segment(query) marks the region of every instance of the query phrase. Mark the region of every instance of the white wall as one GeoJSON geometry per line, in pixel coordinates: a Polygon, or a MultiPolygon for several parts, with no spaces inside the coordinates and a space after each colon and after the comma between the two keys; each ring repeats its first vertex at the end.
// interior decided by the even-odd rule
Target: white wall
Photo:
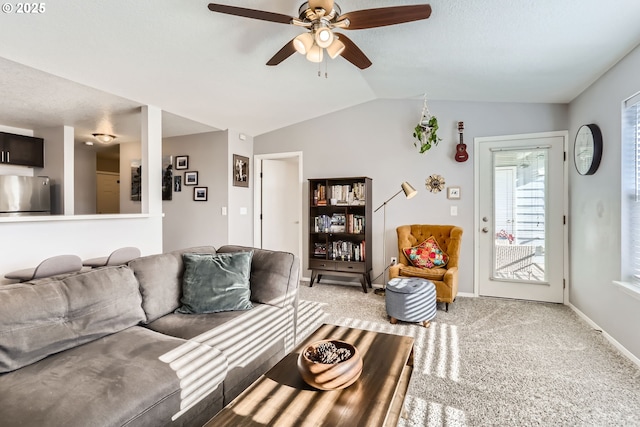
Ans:
{"type": "Polygon", "coordinates": [[[175,163],[175,156],[189,155],[189,166],[187,170],[173,170],[174,176],[178,175],[182,176],[182,192],[173,192],[172,201],[163,201],[164,222],[163,231],[163,244],[165,252],[198,245],[211,245],[218,247],[228,243],[229,216],[222,216],[222,208],[228,205],[227,142],[227,132],[212,132],[200,134],[163,139],[163,156],[172,155],[175,163]],[[184,186],[184,175],[185,171],[198,171],[198,187],[208,187],[208,202],[193,201],[193,186],[184,186]]]}
{"type": "MultiPolygon", "coordinates": [[[[384,234],[387,258],[397,254],[397,239],[395,229],[398,225],[418,223],[452,224],[461,226],[464,230],[461,253],[460,292],[473,293],[473,199],[473,137],[563,130],[567,128],[567,105],[554,104],[481,103],[429,101],[430,112],[439,118],[441,143],[425,154],[419,154],[413,144],[412,131],[420,117],[423,100],[377,100],[256,137],[254,141],[254,154],[298,151],[304,151],[304,178],[367,176],[373,178],[373,205],[374,209],[399,190],[401,182],[408,181],[418,190],[418,196],[406,201],[400,195],[387,205],[387,229],[384,234]],[[432,174],[443,175],[447,186],[461,186],[461,199],[453,201],[446,198],[446,192],[430,193],[425,189],[425,179],[432,174]],[[459,163],[454,160],[458,140],[457,121],[465,121],[464,137],[471,159],[465,163],[459,163]],[[458,216],[450,216],[450,206],[458,206],[458,216]]],[[[374,277],[382,271],[382,210],[373,214],[373,259],[374,277]]],[[[308,187],[305,187],[303,212],[308,212],[308,187]]],[[[307,267],[308,242],[305,237],[303,267],[307,267]]],[[[308,230],[308,217],[304,214],[302,230],[308,230]]]]}
{"type": "MultiPolygon", "coordinates": [[[[573,140],[579,127],[584,124],[595,123],[601,128],[603,139],[603,157],[598,171],[592,176],[579,176],[572,165],[570,172],[570,299],[571,303],[635,356],[640,359],[640,301],[625,293],[611,282],[621,279],[621,256],[626,255],[621,249],[621,113],[623,101],[640,90],[640,47],[633,51],[570,104],[570,136],[573,140]]],[[[568,157],[573,158],[573,146],[568,157]]]]}
{"type": "Polygon", "coordinates": [[[34,267],[45,258],[63,254],[74,254],[84,259],[108,255],[113,250],[123,246],[138,246],[144,255],[162,252],[161,230],[162,217],[116,218],[112,216],[99,219],[95,216],[86,217],[76,216],[66,217],[33,219],[26,222],[3,222],[11,220],[0,219],[0,233],[2,240],[0,247],[0,284],[10,282],[2,277],[8,272],[20,269],[34,267]]]}
{"type": "Polygon", "coordinates": [[[253,173],[255,170],[255,166],[253,162],[253,138],[249,136],[244,135],[244,140],[240,139],[240,134],[236,131],[228,130],[228,154],[227,167],[228,171],[227,175],[229,192],[228,204],[229,208],[229,242],[236,245],[253,246],[253,173]],[[241,155],[249,158],[249,187],[245,187],[233,186],[233,175],[234,171],[232,165],[233,154],[241,155]]]}

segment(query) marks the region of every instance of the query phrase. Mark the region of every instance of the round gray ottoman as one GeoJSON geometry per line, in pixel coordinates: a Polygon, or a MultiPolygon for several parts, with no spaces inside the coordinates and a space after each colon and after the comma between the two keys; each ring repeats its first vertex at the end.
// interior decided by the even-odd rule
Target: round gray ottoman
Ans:
{"type": "Polygon", "coordinates": [[[434,283],[428,280],[419,278],[394,278],[389,281],[386,287],[385,294],[386,310],[392,324],[396,324],[398,320],[409,322],[420,322],[426,327],[430,327],[430,322],[436,315],[437,306],[436,303],[436,291],[434,283]]]}

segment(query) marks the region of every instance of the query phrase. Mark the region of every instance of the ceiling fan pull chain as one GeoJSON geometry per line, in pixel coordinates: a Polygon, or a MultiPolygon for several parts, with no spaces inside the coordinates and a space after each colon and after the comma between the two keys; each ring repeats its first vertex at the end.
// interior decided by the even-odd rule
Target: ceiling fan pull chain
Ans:
{"type": "Polygon", "coordinates": [[[328,61],[326,57],[325,58],[324,62],[325,64],[325,79],[329,78],[328,77],[328,61]]]}

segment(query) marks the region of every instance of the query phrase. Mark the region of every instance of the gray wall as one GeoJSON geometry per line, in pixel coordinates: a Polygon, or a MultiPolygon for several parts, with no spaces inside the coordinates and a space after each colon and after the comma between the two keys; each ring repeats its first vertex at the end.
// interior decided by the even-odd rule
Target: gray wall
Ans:
{"type": "MultiPolygon", "coordinates": [[[[593,176],[579,176],[572,166],[570,170],[570,300],[572,304],[632,353],[640,359],[640,302],[611,283],[621,279],[621,258],[625,253],[621,248],[621,120],[622,101],[640,91],[640,48],[636,48],[626,57],[570,104],[570,135],[572,140],[581,125],[592,123],[598,124],[603,134],[603,157],[598,171],[593,176]]],[[[570,159],[574,155],[571,146],[570,159]]]]}
{"type": "Polygon", "coordinates": [[[96,214],[96,154],[94,150],[83,145],[76,145],[74,152],[75,159],[74,164],[74,199],[75,205],[74,214],[79,215],[83,215],[96,214]]]}
{"type": "MultiPolygon", "coordinates": [[[[370,176],[373,180],[373,205],[374,209],[399,190],[403,180],[411,183],[420,193],[410,201],[399,196],[387,205],[387,226],[384,232],[386,257],[397,256],[396,227],[403,224],[420,223],[452,224],[461,226],[464,230],[461,254],[460,292],[473,293],[473,254],[474,246],[473,137],[566,130],[568,123],[568,106],[556,104],[530,104],[451,102],[429,101],[430,112],[439,118],[441,143],[425,154],[419,154],[413,144],[412,130],[420,118],[423,100],[377,100],[256,137],[254,141],[254,154],[299,151],[304,151],[304,179],[315,178],[351,176],[370,176]],[[447,186],[461,186],[461,199],[453,201],[446,198],[446,192],[430,193],[425,189],[425,179],[432,174],[443,175],[447,186]],[[458,142],[457,121],[465,121],[464,136],[470,158],[465,164],[454,161],[455,147],[458,142]],[[450,216],[450,206],[458,206],[458,216],[450,216]]],[[[382,271],[383,211],[379,210],[373,217],[373,257],[374,277],[382,271]]],[[[306,237],[303,246],[303,268],[307,268],[308,243],[306,237]]],[[[305,185],[304,204],[304,212],[308,211],[308,189],[305,185]]],[[[303,230],[308,230],[308,217],[303,215],[303,230]]],[[[309,277],[309,271],[305,270],[304,275],[309,277]]]]}
{"type": "Polygon", "coordinates": [[[189,166],[187,170],[174,170],[174,177],[178,175],[182,176],[182,192],[173,192],[172,201],[163,201],[163,250],[167,252],[183,248],[202,245],[211,245],[218,247],[228,243],[228,216],[222,216],[222,207],[227,205],[227,190],[228,186],[227,171],[227,132],[212,132],[200,134],[163,139],[163,156],[173,155],[175,165],[175,156],[189,155],[189,166]],[[208,202],[193,201],[193,186],[184,186],[184,175],[185,171],[198,171],[198,187],[208,187],[208,202]]]}

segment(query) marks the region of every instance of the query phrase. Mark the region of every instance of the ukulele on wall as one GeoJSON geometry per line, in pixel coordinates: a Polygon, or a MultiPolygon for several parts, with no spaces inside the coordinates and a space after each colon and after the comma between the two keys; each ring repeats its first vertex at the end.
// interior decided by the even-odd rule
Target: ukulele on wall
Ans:
{"type": "Polygon", "coordinates": [[[459,162],[464,162],[468,160],[468,154],[466,150],[466,144],[463,143],[463,136],[464,122],[460,121],[458,124],[458,130],[460,141],[457,145],[456,148],[455,160],[459,162]]]}

